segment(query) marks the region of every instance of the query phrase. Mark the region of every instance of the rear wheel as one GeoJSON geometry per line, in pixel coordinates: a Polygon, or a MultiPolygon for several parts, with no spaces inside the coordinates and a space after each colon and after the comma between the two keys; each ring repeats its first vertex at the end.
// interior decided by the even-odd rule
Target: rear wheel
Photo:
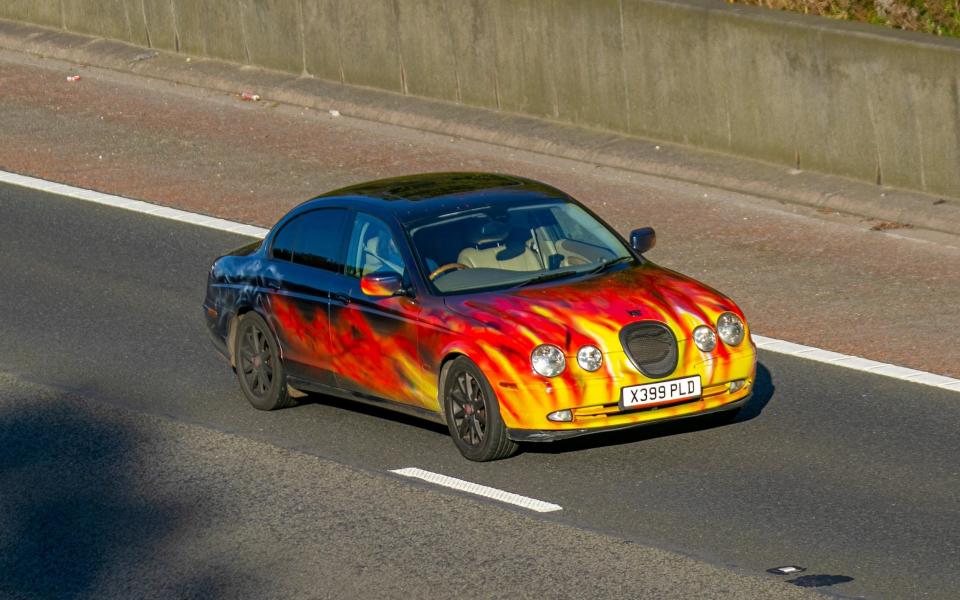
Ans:
{"type": "Polygon", "coordinates": [[[444,385],[444,409],[447,423],[453,440],[459,451],[468,459],[480,462],[501,459],[512,455],[518,450],[518,444],[509,439],[499,411],[499,405],[491,387],[478,367],[471,361],[463,356],[454,360],[447,373],[444,385]]]}
{"type": "Polygon", "coordinates": [[[251,312],[240,317],[237,328],[235,344],[235,368],[241,388],[251,405],[260,410],[273,410],[293,405],[296,401],[289,395],[284,368],[280,358],[279,348],[268,325],[258,314],[251,312]]]}

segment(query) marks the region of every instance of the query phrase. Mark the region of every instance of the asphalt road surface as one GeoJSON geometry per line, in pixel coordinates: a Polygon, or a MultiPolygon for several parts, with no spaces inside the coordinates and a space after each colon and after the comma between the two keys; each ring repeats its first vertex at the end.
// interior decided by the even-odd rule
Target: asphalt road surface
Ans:
{"type": "MultiPolygon", "coordinates": [[[[372,474],[403,467],[417,467],[561,504],[564,511],[529,520],[573,527],[684,554],[751,574],[788,563],[806,567],[803,582],[831,594],[880,598],[955,598],[960,584],[960,394],[761,351],[756,398],[733,425],[717,427],[697,420],[548,445],[531,445],[511,460],[476,465],[461,458],[442,427],[375,409],[320,397],[294,408],[270,413],[255,411],[243,399],[229,367],[216,356],[206,336],[199,309],[210,260],[247,240],[238,236],[12,187],[0,187],[0,271],[4,279],[0,302],[0,371],[51,389],[227,433],[245,439],[316,456],[372,474]]],[[[502,532],[503,544],[523,535],[523,526],[502,532]]],[[[630,571],[633,566],[627,559],[613,570],[630,571]]],[[[564,556],[557,556],[558,578],[564,571],[564,556]]],[[[449,519],[446,508],[437,506],[437,514],[449,519]]]]}

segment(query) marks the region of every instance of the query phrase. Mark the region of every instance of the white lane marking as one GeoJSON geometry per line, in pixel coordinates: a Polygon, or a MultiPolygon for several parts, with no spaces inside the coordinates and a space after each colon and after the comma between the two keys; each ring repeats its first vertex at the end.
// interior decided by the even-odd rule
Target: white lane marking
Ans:
{"type": "Polygon", "coordinates": [[[495,488],[478,484],[416,468],[404,468],[389,471],[392,473],[406,477],[420,479],[444,487],[488,498],[542,513],[562,510],[561,506],[551,503],[520,495],[495,488]]]}
{"type": "MultiPolygon", "coordinates": [[[[236,222],[103,193],[8,172],[0,171],[0,183],[6,183],[77,199],[189,223],[213,229],[260,238],[266,237],[267,229],[236,222]]],[[[821,349],[758,335],[752,335],[755,345],[760,349],[902,380],[949,390],[960,391],[960,379],[953,378],[821,349]]]]}
{"type": "Polygon", "coordinates": [[[0,171],[0,182],[104,205],[183,222],[228,232],[259,238],[266,237],[267,229],[210,216],[103,193],[3,171],[0,171]]]}
{"type": "Polygon", "coordinates": [[[953,378],[936,374],[829,351],[757,335],[752,335],[753,339],[758,349],[779,353],[860,371],[949,390],[960,391],[960,379],[953,378]]]}

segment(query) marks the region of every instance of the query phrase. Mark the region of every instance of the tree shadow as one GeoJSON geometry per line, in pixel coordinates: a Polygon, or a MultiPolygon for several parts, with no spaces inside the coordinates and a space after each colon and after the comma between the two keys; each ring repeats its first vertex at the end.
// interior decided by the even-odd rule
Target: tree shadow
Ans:
{"type": "Polygon", "coordinates": [[[604,433],[591,434],[567,440],[542,443],[527,443],[522,446],[522,452],[534,454],[538,453],[557,454],[588,449],[628,444],[670,436],[733,425],[749,421],[759,416],[773,396],[775,389],[770,371],[762,363],[758,363],[752,399],[739,411],[734,421],[724,421],[722,414],[716,414],[685,418],[658,424],[653,424],[604,433]]]}
{"type": "Polygon", "coordinates": [[[58,600],[94,596],[139,597],[164,594],[163,589],[177,596],[216,597],[230,571],[207,573],[188,568],[170,574],[149,572],[149,565],[165,558],[163,548],[176,543],[188,506],[157,493],[138,473],[153,467],[141,464],[144,455],[136,450],[149,433],[125,419],[103,419],[99,411],[89,411],[86,403],[67,396],[47,393],[16,393],[12,402],[6,388],[0,399],[0,597],[58,600]]]}

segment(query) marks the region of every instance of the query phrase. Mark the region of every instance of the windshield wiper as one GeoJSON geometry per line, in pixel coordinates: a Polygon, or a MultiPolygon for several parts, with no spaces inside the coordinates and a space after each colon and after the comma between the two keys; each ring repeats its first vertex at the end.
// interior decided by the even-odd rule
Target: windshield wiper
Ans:
{"type": "Polygon", "coordinates": [[[626,261],[633,260],[633,256],[622,256],[617,258],[610,261],[602,261],[599,265],[592,269],[586,272],[592,274],[593,274],[602,272],[617,264],[619,264],[626,261]]]}
{"type": "Polygon", "coordinates": [[[606,270],[615,265],[627,261],[632,260],[633,256],[622,256],[609,261],[603,261],[597,266],[591,269],[581,270],[572,270],[550,271],[521,282],[513,287],[523,287],[534,284],[579,275],[595,274],[606,270]]]}
{"type": "Polygon", "coordinates": [[[581,274],[583,273],[581,271],[571,270],[567,270],[563,271],[552,271],[541,274],[518,284],[513,287],[522,287],[534,284],[581,274]]]}

